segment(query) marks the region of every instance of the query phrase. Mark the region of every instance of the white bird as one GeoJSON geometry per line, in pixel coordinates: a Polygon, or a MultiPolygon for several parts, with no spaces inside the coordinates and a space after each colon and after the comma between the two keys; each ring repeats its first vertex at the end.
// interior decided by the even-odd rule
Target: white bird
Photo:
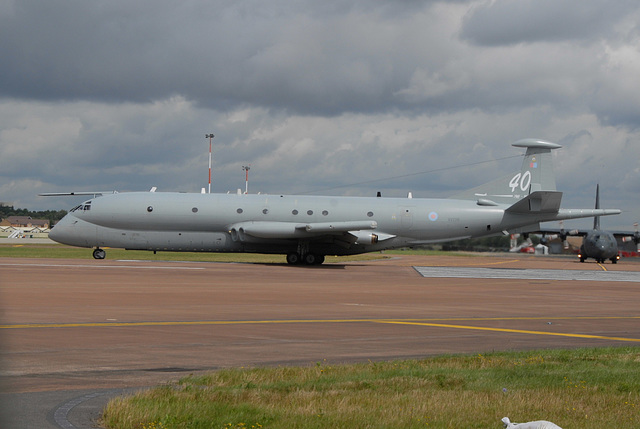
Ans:
{"type": "Polygon", "coordinates": [[[535,421],[524,423],[512,423],[508,417],[505,417],[501,420],[504,424],[505,429],[563,429],[553,423],[548,421],[535,421]]]}

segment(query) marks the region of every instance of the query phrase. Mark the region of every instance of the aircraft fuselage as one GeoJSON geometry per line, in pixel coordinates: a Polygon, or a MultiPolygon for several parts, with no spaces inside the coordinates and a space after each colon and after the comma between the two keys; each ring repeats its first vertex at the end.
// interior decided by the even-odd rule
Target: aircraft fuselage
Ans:
{"type": "Polygon", "coordinates": [[[50,235],[52,239],[66,244],[85,247],[113,247],[148,250],[286,253],[296,250],[297,244],[290,239],[308,240],[309,251],[324,254],[354,254],[418,244],[423,244],[489,235],[532,223],[531,216],[505,213],[505,207],[497,206],[487,207],[468,200],[402,198],[335,197],[216,194],[133,192],[122,194],[106,195],[86,202],[71,212],[55,226],[50,235]],[[312,232],[299,227],[309,224],[326,224],[354,223],[355,239],[346,233],[326,234],[326,230],[320,231],[317,241],[312,232]],[[366,229],[356,227],[368,224],[374,225],[366,229]],[[269,231],[273,228],[277,228],[271,237],[269,231]]]}
{"type": "Polygon", "coordinates": [[[592,230],[584,238],[580,250],[580,261],[583,262],[588,258],[592,258],[601,263],[608,259],[615,263],[618,261],[618,246],[614,235],[610,232],[599,230],[592,230]]]}

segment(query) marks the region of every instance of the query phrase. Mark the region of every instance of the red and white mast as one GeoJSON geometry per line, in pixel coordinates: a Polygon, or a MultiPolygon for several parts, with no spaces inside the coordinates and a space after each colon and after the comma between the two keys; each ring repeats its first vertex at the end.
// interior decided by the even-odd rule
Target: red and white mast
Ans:
{"type": "Polygon", "coordinates": [[[214,134],[206,134],[205,137],[209,139],[209,147],[208,172],[208,192],[210,195],[211,191],[211,179],[212,159],[212,139],[214,138],[214,134]]]}

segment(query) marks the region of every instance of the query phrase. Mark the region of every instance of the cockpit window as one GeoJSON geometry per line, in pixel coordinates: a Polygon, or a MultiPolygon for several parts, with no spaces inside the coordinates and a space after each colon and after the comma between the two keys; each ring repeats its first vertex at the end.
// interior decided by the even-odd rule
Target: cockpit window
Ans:
{"type": "Polygon", "coordinates": [[[88,201],[75,207],[70,210],[70,212],[74,212],[79,210],[82,211],[89,211],[91,208],[91,201],[88,201]]]}

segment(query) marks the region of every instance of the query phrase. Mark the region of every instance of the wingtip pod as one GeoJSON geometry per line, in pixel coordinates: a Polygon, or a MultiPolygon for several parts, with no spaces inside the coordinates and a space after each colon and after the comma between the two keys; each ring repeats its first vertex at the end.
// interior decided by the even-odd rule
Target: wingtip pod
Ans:
{"type": "Polygon", "coordinates": [[[562,147],[561,145],[543,140],[539,139],[531,138],[528,138],[519,140],[512,144],[512,146],[517,147],[525,148],[548,149],[557,149],[562,147]]]}

